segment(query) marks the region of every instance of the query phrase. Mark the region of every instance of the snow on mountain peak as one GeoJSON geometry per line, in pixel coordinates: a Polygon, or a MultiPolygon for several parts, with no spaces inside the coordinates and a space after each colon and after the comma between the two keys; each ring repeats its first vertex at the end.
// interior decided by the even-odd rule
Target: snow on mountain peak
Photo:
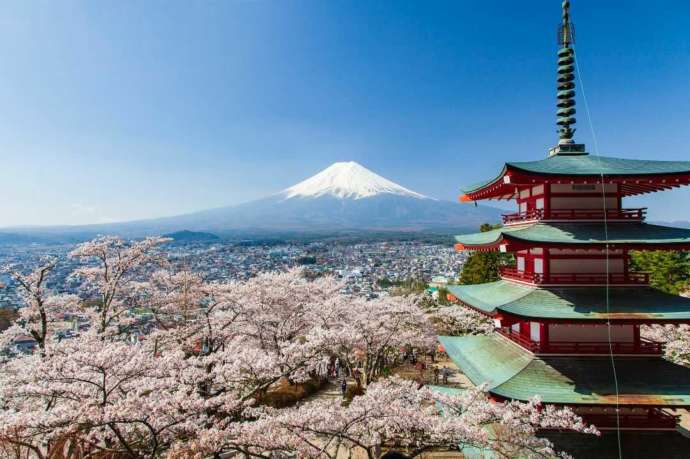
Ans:
{"type": "Polygon", "coordinates": [[[340,198],[359,199],[370,197],[381,194],[390,194],[406,196],[421,199],[431,199],[425,196],[403,187],[378,175],[355,162],[337,162],[313,176],[285,190],[281,194],[287,199],[298,197],[307,198],[312,198],[324,196],[332,196],[340,198]]]}

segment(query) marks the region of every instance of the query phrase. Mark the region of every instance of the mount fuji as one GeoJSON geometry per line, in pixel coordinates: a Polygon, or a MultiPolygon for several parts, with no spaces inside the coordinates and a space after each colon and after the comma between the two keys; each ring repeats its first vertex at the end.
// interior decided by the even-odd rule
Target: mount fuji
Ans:
{"type": "MultiPolygon", "coordinates": [[[[222,235],[239,232],[243,234],[281,232],[372,231],[446,231],[462,229],[475,229],[482,223],[500,221],[500,210],[490,207],[462,205],[456,202],[439,200],[425,196],[395,183],[375,173],[355,162],[337,162],[313,176],[282,191],[264,198],[238,205],[213,209],[171,217],[111,224],[70,227],[51,228],[51,232],[78,233],[110,233],[134,236],[165,233],[183,230],[209,232],[222,235]]],[[[34,228],[30,233],[36,233],[40,229],[34,228]]]]}
{"type": "Polygon", "coordinates": [[[476,207],[431,198],[397,184],[375,173],[355,162],[337,162],[313,176],[271,196],[239,205],[209,210],[155,221],[159,224],[198,231],[222,232],[229,230],[297,231],[360,230],[397,231],[412,231],[469,228],[476,229],[481,223],[499,221],[500,210],[488,207],[476,207]]]}
{"type": "Polygon", "coordinates": [[[384,194],[396,195],[421,199],[430,199],[425,196],[403,187],[378,175],[355,162],[337,162],[317,174],[279,193],[287,199],[294,198],[315,198],[328,196],[345,199],[362,199],[384,194]]]}

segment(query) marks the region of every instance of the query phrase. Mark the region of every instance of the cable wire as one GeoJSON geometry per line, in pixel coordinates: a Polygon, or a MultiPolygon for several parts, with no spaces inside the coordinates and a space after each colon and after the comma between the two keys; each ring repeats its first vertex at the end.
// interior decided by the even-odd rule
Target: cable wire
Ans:
{"type": "Polygon", "coordinates": [[[596,134],[586,94],[581,71],[577,57],[577,51],[573,42],[572,44],[577,76],[588,122],[592,137],[594,151],[594,155],[597,159],[599,165],[601,181],[604,222],[605,252],[605,262],[606,278],[605,289],[607,320],[607,329],[609,349],[609,355],[612,368],[616,398],[616,428],[618,452],[619,459],[623,459],[622,450],[622,445],[620,421],[619,386],[613,349],[612,338],[612,325],[610,319],[610,262],[607,207],[605,175],[601,162],[596,134]]]}

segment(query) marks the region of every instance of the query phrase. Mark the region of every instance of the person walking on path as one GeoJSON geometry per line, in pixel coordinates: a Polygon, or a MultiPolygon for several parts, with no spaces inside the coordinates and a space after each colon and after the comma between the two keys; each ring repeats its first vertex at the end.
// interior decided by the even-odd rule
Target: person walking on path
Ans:
{"type": "Polygon", "coordinates": [[[424,372],[425,374],[426,367],[425,363],[421,360],[417,362],[416,366],[415,366],[418,373],[419,380],[424,380],[424,372]]]}
{"type": "Polygon", "coordinates": [[[438,367],[434,366],[433,373],[434,380],[434,384],[438,384],[439,382],[439,374],[440,372],[438,367]]]}
{"type": "Polygon", "coordinates": [[[442,370],[443,385],[444,384],[448,384],[448,379],[450,372],[450,371],[445,365],[442,370]]]}
{"type": "Polygon", "coordinates": [[[343,378],[341,382],[341,387],[340,385],[342,397],[343,396],[344,398],[347,392],[347,383],[345,378],[343,378]]]}
{"type": "Polygon", "coordinates": [[[352,376],[355,381],[358,390],[362,385],[362,378],[361,380],[362,373],[358,368],[354,368],[352,372],[352,376]]]}

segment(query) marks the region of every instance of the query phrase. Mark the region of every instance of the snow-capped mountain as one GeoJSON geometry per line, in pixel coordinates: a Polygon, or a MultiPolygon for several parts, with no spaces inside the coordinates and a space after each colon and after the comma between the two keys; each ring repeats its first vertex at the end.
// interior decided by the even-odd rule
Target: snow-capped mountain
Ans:
{"type": "MultiPolygon", "coordinates": [[[[240,232],[244,234],[279,232],[322,232],[348,230],[401,231],[440,230],[444,231],[474,230],[482,223],[500,221],[500,211],[490,207],[463,205],[457,202],[433,199],[397,184],[377,174],[354,162],[338,162],[309,178],[276,194],[247,203],[172,217],[114,224],[54,228],[50,231],[83,236],[90,234],[120,234],[130,236],[170,233],[185,230],[218,234],[240,232]]],[[[39,229],[29,231],[36,234],[39,229]]],[[[7,229],[15,233],[25,233],[7,229]]]]}
{"type": "Polygon", "coordinates": [[[397,184],[369,170],[356,162],[337,162],[311,177],[272,196],[236,206],[210,210],[173,218],[174,223],[188,229],[201,231],[246,230],[316,231],[339,230],[407,230],[475,228],[484,222],[499,220],[499,211],[493,208],[462,205],[456,202],[435,200],[397,184]]]}
{"type": "Polygon", "coordinates": [[[315,198],[325,196],[329,196],[346,199],[358,199],[367,198],[382,194],[388,194],[412,197],[422,199],[430,199],[425,196],[403,187],[369,170],[354,161],[349,162],[337,162],[313,176],[279,193],[286,198],[315,198]]]}

